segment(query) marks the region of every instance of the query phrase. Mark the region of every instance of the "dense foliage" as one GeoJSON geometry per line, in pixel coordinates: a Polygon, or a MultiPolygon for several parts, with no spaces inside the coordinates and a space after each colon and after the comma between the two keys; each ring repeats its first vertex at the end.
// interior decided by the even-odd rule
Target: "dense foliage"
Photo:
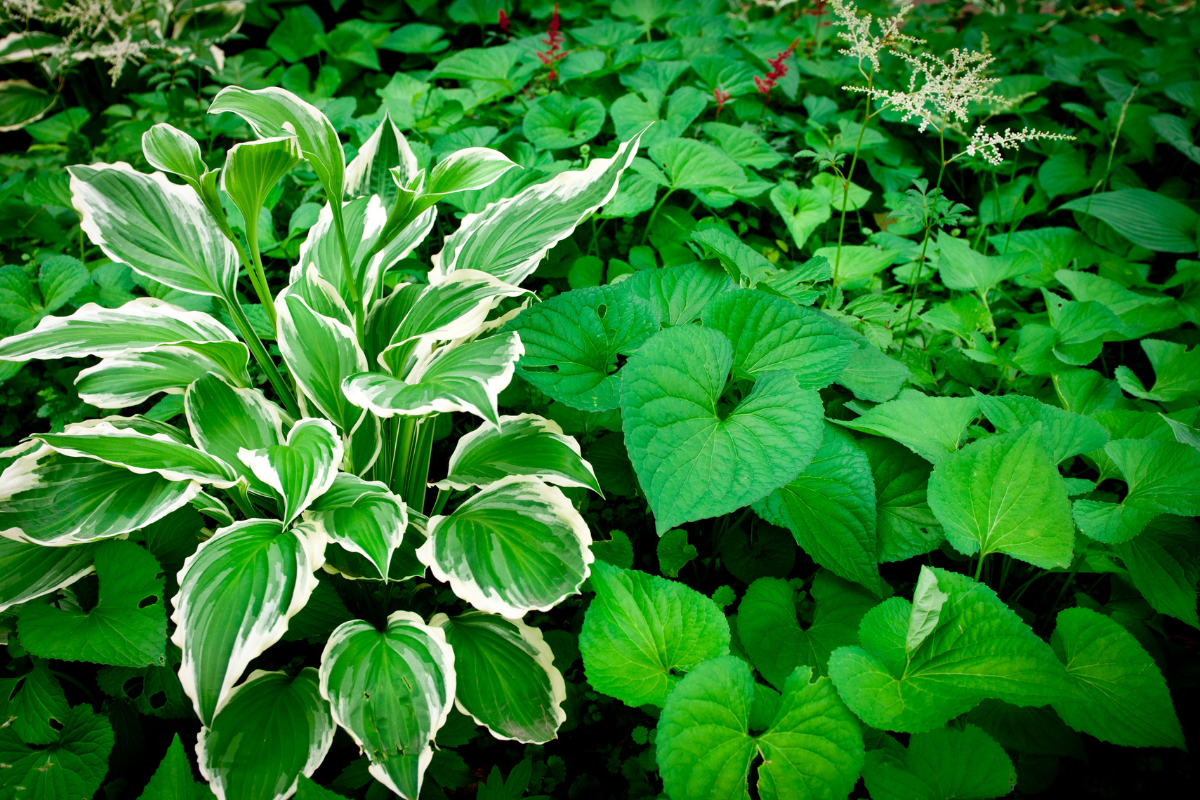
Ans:
{"type": "Polygon", "coordinates": [[[0,798],[324,798],[888,798],[1182,795],[1194,775],[1200,558],[1200,192],[1200,21],[1190,4],[894,5],[696,0],[378,2],[191,4],[4,0],[0,93],[0,257],[0,546],[0,798]]]}

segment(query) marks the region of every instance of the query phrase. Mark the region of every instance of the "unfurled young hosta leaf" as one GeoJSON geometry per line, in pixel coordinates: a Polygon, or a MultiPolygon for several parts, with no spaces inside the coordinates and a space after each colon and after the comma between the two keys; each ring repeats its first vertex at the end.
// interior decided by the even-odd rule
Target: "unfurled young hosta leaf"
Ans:
{"type": "Polygon", "coordinates": [[[310,522],[331,541],[365,558],[376,570],[375,578],[387,581],[393,554],[400,548],[409,522],[408,509],[402,499],[388,490],[385,484],[376,481],[368,482],[347,473],[338,473],[331,487],[313,502],[305,513],[305,520],[310,522]]]}
{"type": "Polygon", "coordinates": [[[499,426],[498,395],[511,381],[516,362],[523,352],[523,346],[516,333],[503,333],[457,346],[449,345],[432,352],[426,360],[415,365],[404,380],[378,373],[361,372],[348,376],[342,383],[342,391],[348,402],[368,411],[377,417],[386,418],[397,415],[422,417],[434,413],[462,411],[474,414],[495,426],[499,426]]]}
{"type": "Polygon", "coordinates": [[[981,558],[993,552],[1001,552],[1044,568],[1070,567],[1074,548],[1074,526],[1065,486],[1048,455],[1042,440],[1043,423],[1038,422],[976,442],[942,459],[934,468],[929,485],[929,505],[944,528],[948,542],[966,556],[979,552],[981,558]]]}
{"type": "Polygon", "coordinates": [[[859,625],[864,614],[878,603],[877,598],[857,585],[839,578],[822,569],[813,579],[810,590],[816,606],[811,624],[802,629],[798,620],[794,589],[785,580],[769,577],[758,578],[750,586],[738,607],[737,626],[740,641],[756,670],[776,688],[782,690],[787,679],[797,667],[809,667],[820,676],[826,674],[830,654],[839,647],[856,644],[859,625]]]}
{"type": "Polygon", "coordinates": [[[407,141],[385,109],[383,120],[367,140],[363,143],[354,159],[345,168],[345,193],[348,198],[377,195],[385,205],[390,205],[395,198],[397,182],[404,186],[417,174],[419,167],[417,159],[407,141]]]}
{"type": "Polygon", "coordinates": [[[237,255],[232,245],[220,231],[192,188],[170,183],[162,173],[144,175],[123,164],[99,164],[91,166],[74,166],[69,168],[73,201],[82,218],[81,227],[109,258],[129,265],[136,272],[180,291],[232,300],[238,271],[237,255]]]}
{"type": "Polygon", "coordinates": [[[201,730],[197,743],[197,754],[200,770],[219,800],[282,800],[294,793],[299,776],[310,777],[324,759],[332,743],[335,728],[328,704],[320,694],[317,670],[309,666],[293,677],[281,672],[255,671],[231,692],[227,703],[210,725],[201,730]]]}
{"type": "Polygon", "coordinates": [[[580,639],[580,647],[589,684],[596,690],[617,698],[633,707],[648,703],[661,706],[679,681],[676,671],[688,670],[705,661],[729,652],[729,626],[720,610],[711,599],[678,582],[597,562],[592,566],[591,583],[597,594],[586,613],[580,639]]]}
{"type": "Polygon", "coordinates": [[[0,611],[6,611],[11,607],[56,591],[70,585],[94,570],[93,561],[95,546],[89,545],[51,548],[0,537],[0,611]]]}
{"type": "Polygon", "coordinates": [[[1017,784],[1017,773],[1010,758],[1002,747],[977,726],[968,724],[961,729],[947,727],[912,735],[907,749],[890,736],[885,736],[883,748],[867,751],[863,777],[872,798],[928,798],[932,800],[951,800],[955,798],[994,798],[1009,794],[1017,784]]]}
{"type": "Polygon", "coordinates": [[[959,574],[922,566],[936,576],[937,590],[949,596],[940,609],[936,625],[910,655],[905,648],[914,613],[913,603],[898,597],[884,601],[865,615],[859,629],[860,646],[839,647],[830,657],[829,674],[843,699],[864,723],[886,730],[920,732],[935,729],[989,697],[1019,706],[1040,706],[1069,696],[1067,677],[1049,645],[1042,640],[987,587],[959,574]]]}
{"type": "Polygon", "coordinates": [[[574,408],[589,410],[606,410],[619,407],[622,373],[617,367],[618,356],[630,354],[659,329],[659,318],[649,303],[616,287],[593,287],[557,296],[523,311],[507,327],[519,333],[526,350],[519,367],[520,376],[553,398],[574,408]]]}
{"type": "Polygon", "coordinates": [[[448,516],[431,516],[428,526],[428,540],[417,551],[417,556],[439,580],[448,582],[455,593],[478,609],[517,619],[532,609],[546,611],[578,591],[592,564],[591,537],[586,523],[560,490],[529,477],[513,476],[497,481],[466,501],[448,516]]]}
{"type": "Polygon", "coordinates": [[[285,443],[258,450],[239,450],[238,458],[249,467],[258,479],[272,488],[282,503],[282,517],[285,526],[290,524],[318,497],[325,493],[335,481],[344,454],[342,441],[332,424],[325,420],[307,418],[298,421],[290,430],[285,443]]]}
{"type": "Polygon", "coordinates": [[[768,521],[790,530],[799,546],[816,562],[840,577],[860,584],[877,597],[885,597],[889,590],[879,575],[877,566],[876,499],[867,457],[845,433],[826,425],[822,444],[810,462],[799,475],[754,505],[755,512],[768,521]]]}
{"type": "Polygon", "coordinates": [[[465,490],[473,486],[484,486],[511,475],[525,475],[554,485],[586,487],[602,495],[600,485],[590,464],[582,458],[579,445],[574,437],[566,436],[557,423],[532,414],[500,417],[498,427],[483,425],[460,439],[450,458],[446,478],[433,484],[440,488],[465,490]]]}
{"type": "Polygon", "coordinates": [[[1104,451],[1117,467],[1129,488],[1121,503],[1082,499],[1075,501],[1073,510],[1075,522],[1087,537],[1115,545],[1137,536],[1158,514],[1200,515],[1200,450],[1176,442],[1145,439],[1116,439],[1105,445],[1104,451]]]}
{"type": "Polygon", "coordinates": [[[467,214],[457,231],[446,239],[444,249],[433,257],[434,268],[430,275],[431,283],[439,283],[457,269],[474,269],[484,271],[516,286],[532,273],[548,250],[571,233],[580,222],[615,195],[619,178],[636,155],[640,134],[622,143],[613,158],[593,160],[584,170],[561,173],[549,181],[531,187],[513,197],[493,203],[478,214],[467,214]]]}
{"type": "Polygon", "coordinates": [[[334,720],[348,731],[369,759],[371,775],[407,800],[417,800],[426,768],[434,755],[430,744],[450,712],[456,692],[455,656],[441,628],[426,626],[417,614],[398,610],[390,615],[384,632],[360,620],[345,623],[333,632],[322,655],[320,671],[320,693],[331,705],[334,720]]]}
{"type": "Polygon", "coordinates": [[[627,447],[643,491],[647,494],[660,535],[678,524],[726,513],[758,500],[794,478],[814,457],[821,437],[821,402],[815,390],[801,388],[795,375],[786,369],[768,373],[758,380],[748,395],[730,411],[717,408],[733,365],[733,347],[723,334],[707,328],[680,326],[661,331],[642,345],[623,370],[622,409],[627,447]]]}
{"type": "Polygon", "coordinates": [[[22,643],[30,652],[43,657],[74,661],[84,660],[117,666],[139,667],[165,664],[166,624],[164,583],[158,562],[144,549],[128,541],[113,541],[97,546],[94,557],[99,584],[99,601],[90,611],[64,610],[48,605],[32,604],[22,608],[19,619],[19,631],[22,643]]]}
{"type": "Polygon", "coordinates": [[[234,387],[215,375],[209,375],[193,381],[185,391],[184,406],[189,428],[196,445],[205,452],[221,459],[247,481],[250,488],[261,495],[270,496],[271,488],[237,457],[241,450],[256,451],[283,443],[284,412],[266,398],[260,390],[234,387]]]}
{"type": "Polygon", "coordinates": [[[1051,642],[1055,652],[1066,668],[1069,694],[1052,705],[1068,726],[1114,744],[1138,747],[1185,747],[1182,731],[1166,684],[1155,662],[1133,636],[1112,618],[1086,608],[1072,608],[1059,613],[1051,642]]]}
{"type": "Polygon", "coordinates": [[[518,620],[474,611],[458,616],[435,615],[430,624],[443,630],[455,656],[456,688],[456,707],[485,727],[498,739],[511,739],[525,743],[543,743],[555,738],[558,728],[567,719],[562,704],[566,697],[566,687],[562,675],[553,664],[554,655],[539,630],[518,620]]]}
{"type": "MultiPolygon", "coordinates": [[[[273,189],[280,179],[301,162],[300,148],[297,137],[292,134],[236,144],[227,153],[225,166],[221,174],[221,187],[241,213],[244,220],[257,220],[269,192],[273,189]]],[[[253,242],[257,241],[256,226],[247,224],[246,229],[247,237],[253,242]]]]}
{"type": "Polygon", "coordinates": [[[198,142],[190,135],[166,123],[160,123],[153,126],[142,135],[142,149],[148,163],[156,169],[177,175],[198,191],[202,177],[207,170],[207,165],[203,162],[198,142]]]}
{"type": "Polygon", "coordinates": [[[865,761],[861,725],[840,699],[827,678],[813,679],[810,669],[801,666],[788,678],[779,706],[766,731],[755,736],[749,733],[757,692],[748,666],[735,656],[723,656],[702,663],[681,680],[667,700],[660,719],[657,740],[657,760],[666,791],[673,800],[699,800],[712,797],[746,797],[751,763],[759,755],[763,760],[757,771],[757,795],[765,800],[834,800],[848,796],[865,761]]]}
{"type": "Polygon", "coordinates": [[[173,597],[175,630],[171,640],[182,649],[181,682],[203,724],[210,725],[225,704],[247,665],[282,636],[289,620],[303,607],[318,583],[312,572],[323,564],[324,536],[302,527],[287,531],[278,520],[250,519],[218,530],[189,557],[179,575],[179,592],[173,597]]]}
{"type": "Polygon", "coordinates": [[[968,427],[980,413],[976,399],[953,397],[929,397],[915,390],[904,390],[898,398],[874,407],[851,421],[835,420],[839,424],[852,429],[893,439],[934,464],[960,448],[965,440],[968,427]]]}

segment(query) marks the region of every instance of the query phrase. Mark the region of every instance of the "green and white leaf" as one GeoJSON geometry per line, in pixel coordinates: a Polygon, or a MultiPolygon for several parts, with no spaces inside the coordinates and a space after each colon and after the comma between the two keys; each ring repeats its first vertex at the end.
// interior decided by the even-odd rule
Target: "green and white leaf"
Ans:
{"type": "Polygon", "coordinates": [[[465,489],[484,486],[508,476],[523,475],[563,487],[585,487],[602,494],[601,488],[591,464],[582,458],[580,446],[575,438],[565,435],[557,423],[532,414],[499,417],[499,427],[484,425],[460,438],[450,458],[446,478],[433,484],[441,489],[465,489]]]}
{"type": "Polygon", "coordinates": [[[418,161],[406,139],[392,120],[386,110],[383,119],[359,149],[357,155],[345,168],[345,195],[349,198],[378,195],[385,206],[390,207],[397,194],[397,182],[405,186],[420,170],[418,161]]]}
{"type": "Polygon", "coordinates": [[[75,382],[76,390],[84,402],[102,408],[122,408],[138,404],[157,394],[180,395],[195,381],[209,375],[220,376],[235,386],[248,387],[251,383],[247,368],[249,352],[241,343],[211,343],[202,347],[165,345],[146,352],[128,352],[102,359],[99,363],[80,372],[75,382]]]}
{"type": "Polygon", "coordinates": [[[277,302],[278,320],[278,341],[282,355],[305,398],[347,435],[356,428],[363,416],[363,411],[348,400],[342,391],[342,381],[349,376],[368,369],[366,358],[351,327],[340,321],[317,312],[302,298],[289,292],[284,293],[277,302]]]}
{"type": "Polygon", "coordinates": [[[71,547],[50,547],[22,542],[0,537],[0,612],[35,598],[50,594],[71,584],[94,571],[93,560],[95,547],[90,545],[71,547]]]}
{"type": "Polygon", "coordinates": [[[284,442],[283,429],[286,414],[259,390],[234,387],[213,374],[196,380],[187,388],[184,398],[184,410],[192,437],[200,449],[225,462],[247,481],[250,489],[264,496],[271,496],[272,489],[237,457],[241,450],[256,451],[278,445],[284,442]]]}
{"type": "Polygon", "coordinates": [[[409,523],[408,507],[401,498],[388,490],[383,483],[365,481],[347,473],[338,473],[328,491],[316,499],[304,514],[304,519],[330,540],[367,559],[377,572],[376,579],[386,580],[390,574],[392,557],[401,546],[409,523]]]}
{"type": "Polygon", "coordinates": [[[257,450],[240,449],[238,459],[249,468],[260,481],[271,487],[282,502],[284,526],[289,525],[317,498],[329,489],[337,475],[342,462],[343,443],[334,426],[325,419],[306,418],[298,421],[290,430],[285,443],[257,450]]]}

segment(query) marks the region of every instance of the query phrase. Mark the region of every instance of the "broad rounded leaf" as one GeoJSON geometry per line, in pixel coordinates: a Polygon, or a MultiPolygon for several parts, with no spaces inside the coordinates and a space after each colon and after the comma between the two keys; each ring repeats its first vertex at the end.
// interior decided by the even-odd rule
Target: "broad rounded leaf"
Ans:
{"type": "Polygon", "coordinates": [[[1064,204],[1061,209],[1077,211],[1097,218],[1109,224],[1120,234],[1136,244],[1150,250],[1174,253],[1194,253],[1197,249],[1196,232],[1200,217],[1189,207],[1167,196],[1143,189],[1131,188],[1085,196],[1064,204]]]}
{"type": "Polygon", "coordinates": [[[583,487],[601,493],[601,489],[591,465],[582,458],[579,445],[574,437],[566,436],[557,423],[532,414],[499,417],[499,427],[484,425],[460,438],[450,458],[446,478],[433,484],[440,488],[464,490],[473,486],[484,486],[511,475],[525,475],[554,485],[583,487]]]}
{"type": "Polygon", "coordinates": [[[912,735],[906,749],[889,737],[884,747],[867,753],[863,777],[873,800],[952,800],[970,798],[994,798],[1009,794],[1016,787],[1017,773],[1005,749],[977,726],[968,724],[961,729],[949,727],[912,735]]]}
{"type": "Polygon", "coordinates": [[[325,419],[306,418],[298,421],[290,430],[285,443],[258,450],[239,450],[238,457],[264,483],[271,487],[283,503],[283,522],[287,526],[306,509],[314,500],[328,490],[337,476],[343,457],[343,443],[334,426],[325,419]]]}
{"type": "Polygon", "coordinates": [[[34,747],[22,742],[13,727],[0,728],[0,762],[6,766],[0,773],[0,790],[13,800],[89,800],[99,788],[108,770],[108,759],[115,742],[111,723],[105,716],[95,713],[86,702],[70,709],[58,741],[47,747],[34,747]]]}
{"type": "Polygon", "coordinates": [[[306,512],[304,518],[329,539],[347,550],[360,555],[370,563],[376,574],[369,576],[380,580],[389,580],[393,555],[401,548],[409,521],[408,509],[402,498],[391,492],[381,482],[368,482],[346,473],[339,473],[328,491],[316,499],[306,512]]]}
{"type": "Polygon", "coordinates": [[[544,97],[526,113],[523,123],[525,137],[537,148],[552,150],[577,147],[589,141],[599,133],[604,123],[606,115],[604,107],[598,99],[592,98],[581,99],[564,95],[556,92],[544,97]]]}

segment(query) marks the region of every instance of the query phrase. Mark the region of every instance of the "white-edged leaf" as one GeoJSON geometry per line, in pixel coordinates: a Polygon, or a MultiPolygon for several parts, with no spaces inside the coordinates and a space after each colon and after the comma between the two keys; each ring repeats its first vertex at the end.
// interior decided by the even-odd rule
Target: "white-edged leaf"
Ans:
{"type": "Polygon", "coordinates": [[[332,633],[321,657],[320,688],[322,696],[331,703],[334,720],[348,732],[370,760],[369,774],[408,800],[417,800],[425,771],[433,757],[431,742],[450,714],[456,691],[455,657],[441,629],[427,626],[413,611],[393,611],[384,632],[359,619],[342,624],[332,633]]]}
{"type": "Polygon", "coordinates": [[[93,558],[95,547],[90,545],[82,545],[74,547],[50,547],[22,542],[0,537],[0,612],[27,601],[54,592],[71,584],[94,571],[93,558]]]}
{"type": "Polygon", "coordinates": [[[257,389],[247,389],[231,386],[216,375],[209,375],[197,380],[188,387],[184,397],[184,410],[192,436],[198,447],[208,453],[223,460],[247,480],[250,488],[262,495],[270,496],[271,488],[255,475],[238,457],[239,450],[259,450],[280,444],[284,441],[283,432],[285,413],[257,389]]]}
{"type": "Polygon", "coordinates": [[[298,421],[290,430],[285,443],[257,450],[239,449],[238,458],[264,483],[271,487],[283,502],[283,521],[287,526],[332,485],[342,461],[343,443],[334,426],[325,419],[306,418],[298,421]]]}
{"type": "Polygon", "coordinates": [[[378,195],[385,206],[390,206],[397,193],[396,181],[391,177],[396,174],[401,183],[406,184],[419,170],[418,161],[407,141],[385,110],[384,117],[375,130],[359,149],[354,159],[345,167],[345,195],[349,198],[378,195]],[[390,173],[397,168],[398,173],[390,173]]]}
{"type": "Polygon", "coordinates": [[[590,550],[591,538],[587,525],[561,490],[522,475],[500,480],[464,502],[451,515],[430,517],[427,540],[417,551],[417,557],[430,568],[438,580],[449,582],[456,595],[482,610],[517,619],[532,609],[547,611],[569,595],[574,594],[589,574],[593,556],[590,550]]]}
{"type": "Polygon", "coordinates": [[[278,520],[249,519],[218,530],[186,559],[178,577],[179,591],[172,600],[175,609],[171,617],[177,626],[170,640],[183,651],[179,679],[202,723],[208,726],[227,703],[233,687],[251,661],[282,637],[287,629],[289,619],[302,609],[318,582],[312,572],[323,564],[324,537],[302,526],[286,532],[278,520]]]}
{"type": "Polygon", "coordinates": [[[208,375],[217,375],[242,388],[252,383],[246,369],[250,352],[240,343],[211,343],[199,348],[180,346],[162,346],[150,351],[124,353],[103,359],[97,364],[81,371],[75,381],[76,390],[84,402],[102,408],[121,408],[138,404],[160,392],[170,395],[182,395],[191,383],[208,375]],[[218,352],[229,358],[213,359],[209,354],[218,352]],[[229,363],[237,366],[232,370],[226,369],[229,363]]]}
{"type": "MultiPolygon", "coordinates": [[[[352,294],[348,283],[332,205],[327,202],[319,213],[317,222],[312,226],[300,248],[298,261],[290,270],[290,280],[294,284],[312,269],[333,287],[348,308],[353,305],[352,294]]],[[[362,296],[369,299],[374,295],[368,291],[368,264],[375,264],[380,254],[368,262],[368,257],[387,221],[387,213],[377,196],[358,198],[342,203],[340,207],[350,265],[350,273],[362,296]]],[[[327,313],[320,308],[313,306],[319,313],[327,313]]]]}
{"type": "Polygon", "coordinates": [[[344,433],[348,434],[357,426],[364,412],[349,402],[341,390],[342,379],[368,369],[366,358],[351,328],[342,322],[314,311],[301,297],[286,292],[281,294],[277,303],[278,319],[278,340],[282,355],[305,398],[314,405],[344,433]]]}
{"type": "Polygon", "coordinates": [[[366,558],[378,572],[378,579],[388,579],[392,556],[400,548],[409,520],[407,505],[381,482],[367,481],[347,473],[338,473],[329,489],[314,501],[305,512],[304,519],[310,522],[330,540],[366,558]]]}

